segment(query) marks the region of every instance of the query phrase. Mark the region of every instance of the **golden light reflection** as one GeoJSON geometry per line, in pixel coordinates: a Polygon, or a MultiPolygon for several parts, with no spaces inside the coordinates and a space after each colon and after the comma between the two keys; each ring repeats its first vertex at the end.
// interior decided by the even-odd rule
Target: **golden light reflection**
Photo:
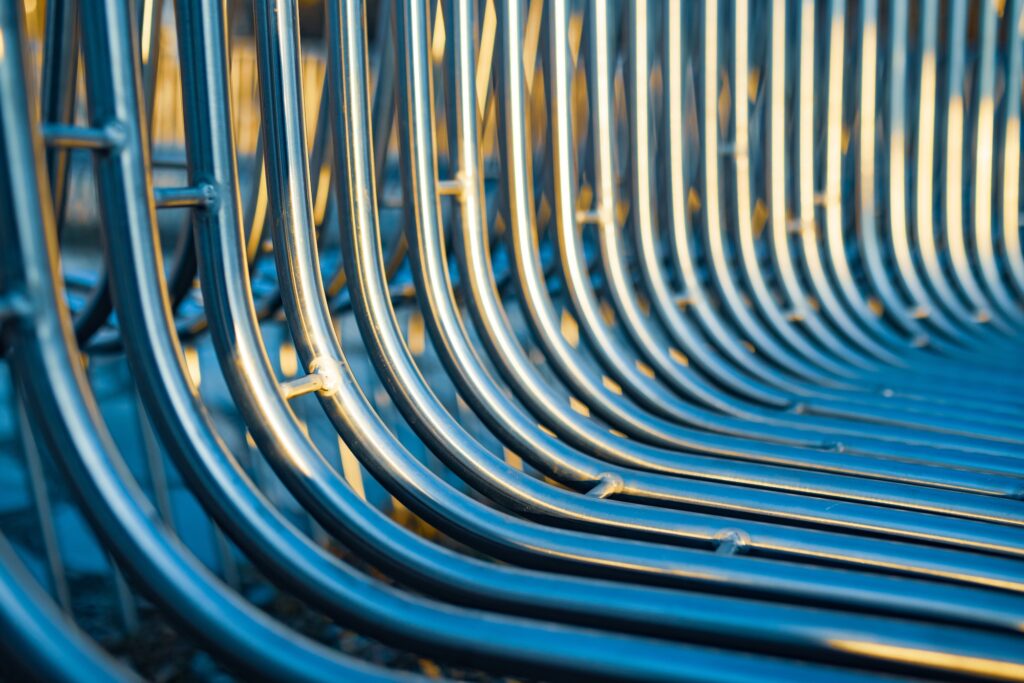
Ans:
{"type": "Polygon", "coordinates": [[[282,374],[286,377],[291,377],[296,374],[298,367],[298,360],[294,345],[289,342],[285,342],[280,345],[279,350],[279,364],[282,374]]]}
{"type": "Polygon", "coordinates": [[[533,79],[537,71],[536,65],[541,31],[541,25],[543,2],[532,2],[529,8],[523,35],[523,66],[528,88],[532,90],[533,79]]]}
{"type": "Polygon", "coordinates": [[[423,316],[418,310],[414,310],[410,315],[408,323],[408,346],[411,353],[415,356],[421,355],[425,349],[425,326],[423,316]]]}
{"type": "Polygon", "coordinates": [[[656,375],[654,369],[649,365],[640,360],[636,360],[635,365],[637,370],[646,376],[653,379],[656,375]]]}
{"type": "Polygon", "coordinates": [[[343,475],[348,484],[359,497],[365,501],[366,497],[362,473],[362,467],[355,455],[343,440],[339,436],[338,441],[338,445],[343,475]]]}
{"type": "Polygon", "coordinates": [[[504,447],[503,452],[504,458],[507,464],[515,469],[522,471],[523,469],[523,462],[521,457],[509,449],[504,447]]]}
{"type": "Polygon", "coordinates": [[[572,410],[585,417],[590,417],[590,412],[588,406],[578,399],[574,397],[570,397],[570,406],[572,410]]]}
{"type": "Polygon", "coordinates": [[[433,19],[434,25],[431,47],[431,56],[432,60],[435,64],[441,62],[443,58],[446,40],[445,24],[441,2],[438,0],[435,4],[435,10],[433,19]]]}
{"type": "Polygon", "coordinates": [[[497,33],[497,26],[496,11],[492,0],[488,0],[483,16],[476,70],[476,84],[478,116],[482,119],[484,118],[488,87],[489,85],[497,33]]]}
{"type": "Polygon", "coordinates": [[[152,39],[154,0],[144,0],[143,11],[143,16],[141,22],[142,33],[141,40],[142,61],[144,65],[149,63],[152,39]]]}
{"type": "Polygon", "coordinates": [[[192,346],[184,347],[184,357],[189,375],[195,388],[198,389],[201,383],[201,366],[199,356],[196,348],[192,346]]]}
{"type": "Polygon", "coordinates": [[[669,353],[670,357],[676,362],[682,365],[687,366],[689,365],[689,359],[682,351],[675,347],[669,347],[669,353]]]}
{"type": "Polygon", "coordinates": [[[613,393],[617,395],[622,395],[622,390],[621,386],[610,377],[605,374],[602,378],[602,383],[606,389],[613,393]]]}
{"type": "Polygon", "coordinates": [[[1024,666],[1008,662],[939,651],[882,644],[855,640],[835,639],[828,641],[829,646],[840,651],[919,666],[923,666],[975,675],[979,675],[1006,680],[1021,680],[1024,676],[1024,666]]]}
{"type": "Polygon", "coordinates": [[[560,323],[561,333],[566,342],[573,348],[577,348],[579,344],[579,328],[576,319],[571,315],[567,309],[563,309],[560,323]]]}

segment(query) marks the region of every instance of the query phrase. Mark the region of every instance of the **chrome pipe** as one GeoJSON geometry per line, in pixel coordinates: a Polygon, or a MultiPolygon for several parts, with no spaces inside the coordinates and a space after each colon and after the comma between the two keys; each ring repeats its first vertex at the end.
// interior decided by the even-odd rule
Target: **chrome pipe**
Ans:
{"type": "Polygon", "coordinates": [[[547,680],[722,680],[897,677],[1024,680],[1019,643],[1024,603],[1024,399],[1018,394],[1024,270],[1020,238],[1021,0],[621,2],[605,0],[394,0],[49,1],[0,0],[0,441],[0,480],[18,482],[0,495],[0,677],[136,680],[173,670],[178,677],[311,680],[538,677],[547,680]],[[134,645],[158,632],[180,656],[147,658],[134,645]],[[100,266],[82,237],[104,247],[100,266]],[[182,229],[158,219],[171,208],[182,229]],[[23,565],[41,567],[42,586],[23,565]]]}

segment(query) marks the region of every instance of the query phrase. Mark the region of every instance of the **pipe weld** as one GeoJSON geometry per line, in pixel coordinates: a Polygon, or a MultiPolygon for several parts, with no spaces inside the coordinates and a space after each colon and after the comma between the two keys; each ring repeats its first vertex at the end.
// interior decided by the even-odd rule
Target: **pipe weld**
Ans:
{"type": "Polygon", "coordinates": [[[606,498],[617,493],[622,491],[624,487],[624,481],[621,476],[613,473],[604,473],[599,476],[596,485],[587,492],[586,496],[597,498],[606,498]]]}
{"type": "Polygon", "coordinates": [[[108,143],[108,147],[100,151],[109,152],[116,152],[121,150],[127,142],[127,130],[125,125],[119,121],[115,120],[105,124],[102,128],[104,136],[108,143]]]}
{"type": "Polygon", "coordinates": [[[309,365],[309,374],[320,377],[320,385],[317,391],[322,395],[329,396],[335,394],[340,388],[343,382],[342,367],[342,363],[335,359],[327,356],[321,356],[313,359],[309,365]]]}
{"type": "Polygon", "coordinates": [[[717,532],[713,539],[716,543],[715,552],[719,554],[730,555],[736,555],[743,554],[750,545],[751,542],[749,534],[740,529],[734,528],[726,528],[717,532]]]}

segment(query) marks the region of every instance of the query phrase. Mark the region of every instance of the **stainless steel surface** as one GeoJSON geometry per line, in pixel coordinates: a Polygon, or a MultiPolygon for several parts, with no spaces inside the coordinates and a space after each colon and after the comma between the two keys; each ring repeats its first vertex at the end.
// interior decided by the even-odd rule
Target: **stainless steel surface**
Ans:
{"type": "Polygon", "coordinates": [[[0,0],[0,680],[383,680],[428,677],[473,680],[858,680],[879,677],[1024,680],[1024,393],[1020,163],[1024,0],[310,0],[0,0]]]}

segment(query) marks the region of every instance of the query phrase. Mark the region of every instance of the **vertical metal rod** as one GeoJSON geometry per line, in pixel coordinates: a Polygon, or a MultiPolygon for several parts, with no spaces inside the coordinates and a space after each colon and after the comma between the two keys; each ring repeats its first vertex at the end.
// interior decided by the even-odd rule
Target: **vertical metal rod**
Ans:
{"type": "Polygon", "coordinates": [[[50,587],[55,600],[68,616],[72,616],[71,596],[55,526],[55,519],[50,499],[42,457],[39,446],[33,433],[33,428],[22,402],[15,397],[18,426],[32,499],[39,527],[45,560],[50,580],[50,587]]]}

